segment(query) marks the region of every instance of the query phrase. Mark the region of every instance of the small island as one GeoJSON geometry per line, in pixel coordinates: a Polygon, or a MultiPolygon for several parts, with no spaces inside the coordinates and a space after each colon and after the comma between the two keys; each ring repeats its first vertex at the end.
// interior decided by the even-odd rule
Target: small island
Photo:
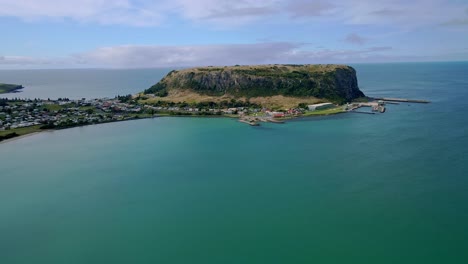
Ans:
{"type": "Polygon", "coordinates": [[[10,84],[6,84],[0,83],[0,94],[7,93],[15,93],[24,88],[22,85],[10,84]]]}

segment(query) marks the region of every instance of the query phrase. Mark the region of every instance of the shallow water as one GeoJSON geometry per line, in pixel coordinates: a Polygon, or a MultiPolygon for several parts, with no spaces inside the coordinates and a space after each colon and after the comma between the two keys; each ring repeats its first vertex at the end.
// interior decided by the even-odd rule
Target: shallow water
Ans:
{"type": "Polygon", "coordinates": [[[3,263],[464,263],[468,260],[468,124],[466,117],[468,94],[468,63],[428,64],[356,65],[361,88],[367,94],[432,100],[432,104],[411,104],[389,105],[386,113],[379,115],[348,114],[295,120],[282,124],[267,124],[260,127],[251,127],[231,119],[219,118],[159,118],[83,127],[44,133],[0,145],[0,255],[3,263]]]}

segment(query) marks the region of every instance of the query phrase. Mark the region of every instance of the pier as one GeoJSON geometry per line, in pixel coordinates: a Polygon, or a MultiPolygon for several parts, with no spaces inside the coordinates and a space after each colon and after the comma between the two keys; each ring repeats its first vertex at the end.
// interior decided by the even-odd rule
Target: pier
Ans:
{"type": "MultiPolygon", "coordinates": [[[[426,104],[431,102],[426,100],[412,99],[400,98],[378,97],[374,98],[367,98],[370,100],[366,102],[359,102],[349,103],[343,106],[343,111],[351,113],[366,114],[371,115],[382,114],[386,112],[387,110],[386,104],[398,105],[401,103],[415,103],[426,104]],[[371,108],[371,111],[363,111],[359,109],[365,107],[371,108]]],[[[238,121],[252,126],[259,126],[261,122],[265,123],[270,122],[279,124],[284,123],[284,119],[277,119],[272,115],[248,116],[242,115],[238,121]]]]}
{"type": "Polygon", "coordinates": [[[251,126],[258,126],[260,125],[256,122],[252,120],[240,119],[237,121],[248,124],[251,126]]]}
{"type": "Polygon", "coordinates": [[[372,99],[385,101],[392,102],[417,103],[422,103],[426,104],[431,102],[430,101],[424,100],[411,99],[401,98],[374,98],[372,99]]]}
{"type": "Polygon", "coordinates": [[[430,103],[430,101],[424,100],[414,99],[398,98],[376,97],[374,98],[369,98],[372,100],[368,102],[364,102],[348,104],[345,108],[346,112],[350,112],[368,114],[375,114],[376,112],[385,113],[386,109],[385,105],[390,104],[397,105],[401,103],[418,103],[425,104],[430,103]],[[362,107],[370,107],[372,108],[372,112],[357,111],[356,110],[362,107]]]}
{"type": "Polygon", "coordinates": [[[367,114],[371,114],[372,115],[377,114],[375,112],[371,112],[359,111],[354,110],[352,111],[348,111],[351,113],[367,114]]]}
{"type": "Polygon", "coordinates": [[[259,122],[263,122],[265,123],[269,122],[279,124],[285,123],[284,122],[283,120],[279,120],[271,117],[242,117],[237,121],[248,124],[252,126],[258,126],[260,125],[259,122]]]}

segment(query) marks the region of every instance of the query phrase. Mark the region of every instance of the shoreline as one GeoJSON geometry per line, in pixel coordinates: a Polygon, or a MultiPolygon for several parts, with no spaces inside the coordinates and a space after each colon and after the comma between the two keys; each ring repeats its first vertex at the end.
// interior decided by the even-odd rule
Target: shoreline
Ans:
{"type": "Polygon", "coordinates": [[[39,134],[45,132],[50,132],[74,128],[90,126],[97,125],[113,123],[136,120],[151,119],[159,117],[164,117],[162,116],[154,116],[152,117],[148,117],[134,118],[123,120],[119,120],[94,124],[87,124],[69,127],[60,128],[52,129],[45,129],[25,134],[11,138],[4,140],[0,141],[0,144],[20,139],[25,137],[34,135],[39,134]]]}
{"type": "Polygon", "coordinates": [[[0,145],[6,143],[18,140],[24,138],[32,136],[43,133],[43,132],[52,131],[54,130],[43,130],[45,131],[40,131],[27,134],[26,134],[19,136],[7,139],[0,141],[0,145]]]}
{"type": "MultiPolygon", "coordinates": [[[[223,115],[219,116],[214,116],[206,115],[208,116],[198,115],[157,115],[150,117],[144,117],[108,122],[99,123],[95,124],[89,124],[77,126],[63,128],[53,129],[46,129],[39,131],[37,131],[30,133],[7,139],[0,141],[0,145],[6,143],[22,139],[28,137],[43,133],[44,132],[50,132],[69,129],[74,128],[90,126],[97,125],[115,123],[147,119],[162,118],[162,117],[169,118],[209,118],[219,118],[238,119],[238,117],[228,116],[223,115]]],[[[279,118],[278,120],[284,121],[291,120],[299,119],[309,117],[328,116],[347,113],[348,112],[337,112],[339,113],[327,114],[320,114],[308,116],[298,116],[286,118],[279,118]]]]}
{"type": "Polygon", "coordinates": [[[21,93],[24,88],[24,86],[22,85],[10,84],[6,84],[0,83],[0,95],[7,94],[21,93]],[[2,84],[4,86],[11,86],[9,87],[1,88],[2,84]],[[11,87],[13,88],[10,88],[11,87]]]}

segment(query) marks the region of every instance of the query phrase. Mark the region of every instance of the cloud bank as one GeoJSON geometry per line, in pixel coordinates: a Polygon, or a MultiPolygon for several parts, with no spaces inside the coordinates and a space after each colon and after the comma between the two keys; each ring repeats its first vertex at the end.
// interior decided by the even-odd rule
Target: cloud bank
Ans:
{"type": "Polygon", "coordinates": [[[386,56],[391,47],[371,47],[353,50],[332,50],[328,49],[308,50],[304,44],[285,42],[271,42],[267,43],[211,45],[185,46],[146,46],[132,45],[105,47],[78,54],[72,55],[66,58],[52,58],[48,59],[27,57],[0,56],[0,67],[61,67],[86,67],[129,68],[176,67],[220,65],[253,64],[288,63],[308,64],[313,63],[340,63],[378,60],[386,56]]]}
{"type": "Polygon", "coordinates": [[[465,10],[468,6],[458,1],[434,0],[383,0],[379,1],[369,0],[350,1],[346,0],[243,0],[239,1],[223,0],[161,0],[157,1],[145,0],[72,0],[68,1],[58,0],[0,0],[0,16],[16,17],[25,20],[37,20],[41,19],[58,20],[72,20],[85,23],[112,24],[134,26],[157,26],[163,24],[171,17],[175,17],[196,23],[203,23],[213,25],[243,25],[253,22],[271,19],[302,20],[312,18],[321,18],[349,24],[390,25],[401,27],[415,27],[423,25],[438,25],[454,21],[450,24],[465,24],[465,10]]]}

